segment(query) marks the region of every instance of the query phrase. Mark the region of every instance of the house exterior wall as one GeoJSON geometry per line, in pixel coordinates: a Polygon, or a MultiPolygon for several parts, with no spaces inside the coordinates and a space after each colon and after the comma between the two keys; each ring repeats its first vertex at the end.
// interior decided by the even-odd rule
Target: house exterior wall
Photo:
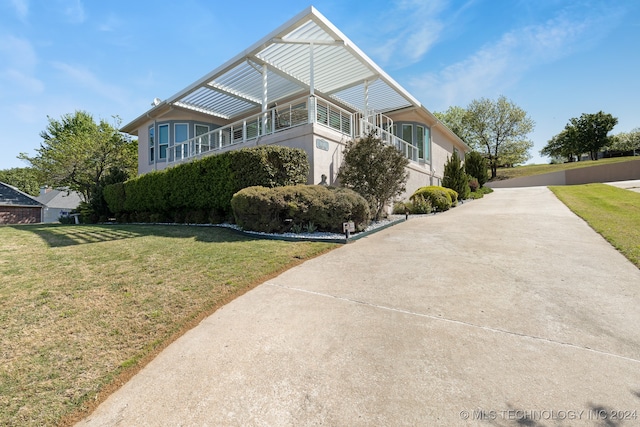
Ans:
{"type": "Polygon", "coordinates": [[[173,145],[174,137],[174,125],[177,123],[187,123],[189,127],[188,139],[194,137],[194,124],[200,124],[208,126],[210,131],[226,124],[225,120],[195,112],[177,109],[171,109],[155,119],[150,119],[138,128],[138,174],[142,174],[157,170],[165,169],[169,164],[167,159],[160,159],[158,149],[158,125],[169,124],[169,149],[173,145]],[[149,133],[150,126],[155,129],[156,146],[155,151],[155,158],[152,162],[150,158],[149,133]]]}
{"type": "Polygon", "coordinates": [[[40,223],[42,218],[42,208],[38,207],[5,206],[0,206],[0,224],[17,224],[40,223]]]}
{"type": "MultiPolygon", "coordinates": [[[[266,145],[277,145],[303,149],[307,154],[311,166],[307,184],[319,184],[322,180],[322,175],[326,176],[328,185],[338,185],[337,176],[343,157],[343,151],[350,137],[332,128],[316,123],[309,123],[259,137],[253,140],[224,147],[214,152],[206,152],[199,157],[245,148],[266,145]]],[[[417,162],[411,162],[408,167],[409,177],[406,186],[406,192],[403,198],[407,199],[417,189],[426,185],[440,185],[445,163],[456,148],[463,157],[466,147],[451,136],[450,132],[424,110],[417,107],[388,114],[397,123],[412,123],[429,129],[428,158],[417,162]]],[[[208,119],[211,127],[225,125],[221,120],[214,120],[197,113],[175,109],[167,112],[157,119],[145,122],[138,130],[139,174],[163,169],[170,165],[177,165],[182,162],[169,163],[158,159],[157,137],[158,133],[156,129],[156,161],[150,163],[148,131],[149,127],[168,123],[172,124],[180,121],[204,123],[204,119],[208,119]]],[[[172,145],[172,135],[170,135],[169,149],[172,145]]],[[[185,162],[191,161],[195,158],[189,158],[185,162]]]]}

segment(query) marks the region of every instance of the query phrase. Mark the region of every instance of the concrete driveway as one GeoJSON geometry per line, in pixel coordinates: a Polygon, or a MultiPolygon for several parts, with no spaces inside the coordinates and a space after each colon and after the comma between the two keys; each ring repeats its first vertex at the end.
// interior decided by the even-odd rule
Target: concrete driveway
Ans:
{"type": "Polygon", "coordinates": [[[442,426],[487,425],[510,426],[640,425],[640,271],[574,215],[544,187],[495,190],[493,194],[438,215],[412,219],[295,267],[226,305],[170,346],[78,426],[311,426],[442,426]]]}

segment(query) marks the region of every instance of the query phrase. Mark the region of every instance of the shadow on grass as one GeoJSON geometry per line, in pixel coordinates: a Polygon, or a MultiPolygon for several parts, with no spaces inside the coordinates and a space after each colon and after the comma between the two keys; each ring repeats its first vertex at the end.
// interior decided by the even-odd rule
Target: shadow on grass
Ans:
{"type": "Polygon", "coordinates": [[[149,236],[179,238],[194,238],[198,241],[205,242],[231,242],[256,240],[229,229],[219,227],[178,225],[131,225],[127,224],[111,225],[72,225],[50,224],[42,224],[38,225],[11,226],[22,231],[29,231],[37,235],[51,247],[61,247],[144,237],[149,236]]]}

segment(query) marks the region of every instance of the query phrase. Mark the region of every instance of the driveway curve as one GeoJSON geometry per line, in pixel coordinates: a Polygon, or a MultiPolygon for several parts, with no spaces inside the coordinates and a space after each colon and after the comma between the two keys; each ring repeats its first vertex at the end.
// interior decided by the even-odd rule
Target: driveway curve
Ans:
{"type": "Polygon", "coordinates": [[[307,426],[316,425],[345,426],[402,425],[449,426],[484,425],[513,426],[640,425],[640,271],[569,210],[545,187],[498,189],[490,195],[441,214],[414,218],[304,263],[263,284],[220,309],[176,341],[77,426],[307,426]]]}

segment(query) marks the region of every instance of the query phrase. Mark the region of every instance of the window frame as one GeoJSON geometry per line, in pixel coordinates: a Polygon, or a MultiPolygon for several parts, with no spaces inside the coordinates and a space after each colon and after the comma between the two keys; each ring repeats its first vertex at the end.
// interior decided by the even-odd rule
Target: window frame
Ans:
{"type": "Polygon", "coordinates": [[[165,123],[158,125],[158,160],[164,161],[168,160],[169,149],[169,143],[171,139],[170,136],[170,123],[165,123]],[[162,128],[166,128],[166,142],[162,142],[162,128]],[[164,157],[163,155],[164,152],[164,157]]]}
{"type": "Polygon", "coordinates": [[[154,163],[155,161],[155,125],[153,125],[148,128],[148,137],[149,159],[149,163],[154,163]]]}

